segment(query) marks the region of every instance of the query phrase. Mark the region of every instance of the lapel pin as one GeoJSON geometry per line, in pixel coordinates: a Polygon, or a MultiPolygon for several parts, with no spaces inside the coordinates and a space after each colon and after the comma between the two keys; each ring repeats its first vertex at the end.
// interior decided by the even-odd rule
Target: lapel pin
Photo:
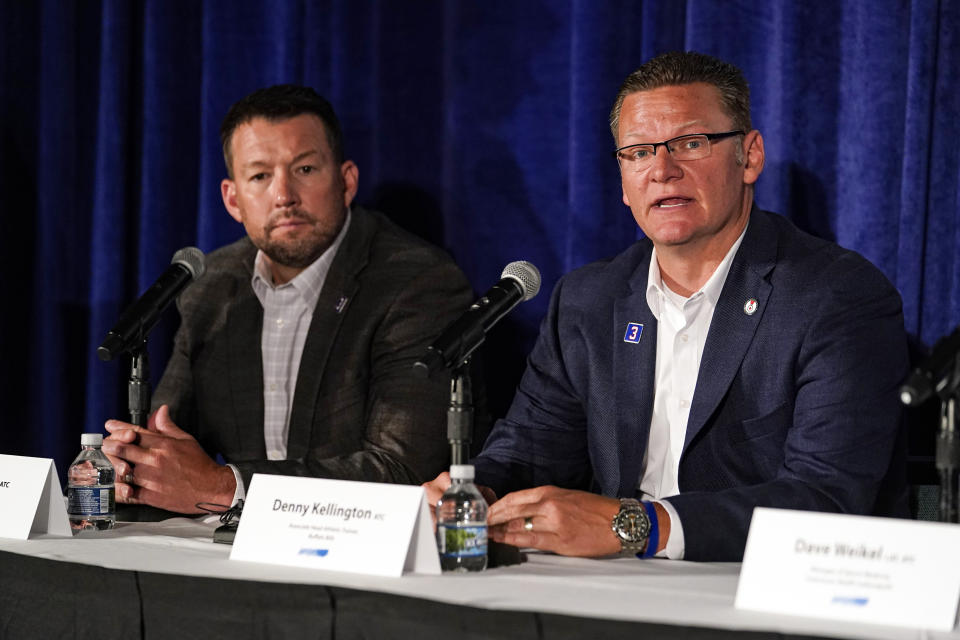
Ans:
{"type": "Polygon", "coordinates": [[[630,343],[639,343],[642,333],[644,324],[630,322],[627,326],[626,332],[624,336],[624,341],[630,343]]]}
{"type": "Polygon", "coordinates": [[[344,308],[345,308],[348,298],[342,295],[337,302],[335,309],[337,313],[341,313],[344,308]]]}
{"type": "Polygon", "coordinates": [[[758,307],[758,303],[756,299],[750,298],[745,302],[743,309],[745,314],[749,315],[753,315],[756,311],[758,307]]]}

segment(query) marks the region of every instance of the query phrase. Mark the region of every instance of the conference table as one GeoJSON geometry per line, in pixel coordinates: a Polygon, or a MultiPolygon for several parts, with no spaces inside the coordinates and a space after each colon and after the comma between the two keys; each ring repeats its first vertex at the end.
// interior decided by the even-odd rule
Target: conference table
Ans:
{"type": "Polygon", "coordinates": [[[0,539],[0,640],[47,638],[304,638],[367,639],[594,638],[729,638],[960,639],[960,630],[947,633],[745,611],[734,607],[740,564],[627,559],[578,559],[525,550],[522,563],[473,574],[406,575],[386,578],[229,560],[231,547],[211,541],[217,518],[176,518],[155,522],[121,522],[111,531],[81,533],[70,538],[33,534],[29,540],[0,539]]]}

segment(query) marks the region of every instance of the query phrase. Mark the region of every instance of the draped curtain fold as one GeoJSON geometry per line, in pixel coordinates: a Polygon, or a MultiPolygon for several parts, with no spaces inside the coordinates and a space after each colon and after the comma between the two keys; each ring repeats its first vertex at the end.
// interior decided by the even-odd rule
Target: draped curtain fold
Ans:
{"type": "MultiPolygon", "coordinates": [[[[766,137],[767,164],[756,191],[759,206],[785,214],[806,230],[864,254],[888,276],[903,296],[906,328],[919,344],[928,346],[960,323],[960,45],[960,3],[944,0],[802,1],[708,0],[666,1],[528,0],[391,2],[372,0],[292,1],[46,0],[36,3],[0,2],[0,225],[6,246],[0,257],[7,299],[0,336],[3,363],[1,452],[54,457],[62,470],[78,448],[78,433],[101,430],[105,418],[126,416],[127,361],[99,362],[94,350],[123,309],[161,273],[176,249],[193,244],[207,252],[240,236],[244,231],[222,209],[219,184],[225,174],[218,136],[219,121],[231,103],[257,87],[282,82],[308,83],[331,100],[343,121],[347,153],[360,166],[359,202],[385,210],[396,221],[450,251],[479,292],[497,280],[504,264],[521,258],[535,263],[544,275],[544,294],[520,307],[490,337],[487,352],[496,411],[508,401],[547,304],[549,290],[563,272],[625,249],[640,233],[622,200],[607,115],[624,76],[655,53],[688,48],[719,56],[741,66],[752,88],[754,126],[766,137]]],[[[177,315],[170,311],[149,338],[152,374],[157,381],[168,355],[177,315]]]]}

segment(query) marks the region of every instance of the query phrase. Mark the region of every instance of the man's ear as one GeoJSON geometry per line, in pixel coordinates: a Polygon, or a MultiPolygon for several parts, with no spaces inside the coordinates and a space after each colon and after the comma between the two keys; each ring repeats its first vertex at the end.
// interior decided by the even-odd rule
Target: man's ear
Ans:
{"type": "Polygon", "coordinates": [[[356,194],[358,189],[359,171],[357,165],[352,161],[348,160],[343,162],[340,168],[344,189],[344,206],[349,207],[356,194]]]}
{"type": "Polygon", "coordinates": [[[745,136],[743,141],[745,154],[744,179],[744,184],[754,184],[759,177],[764,167],[765,159],[764,145],[762,136],[758,130],[753,130],[745,136]]]}
{"type": "Polygon", "coordinates": [[[221,183],[221,194],[224,205],[231,217],[238,222],[242,223],[242,219],[236,197],[237,195],[236,183],[232,180],[228,179],[224,179],[221,183]]]}

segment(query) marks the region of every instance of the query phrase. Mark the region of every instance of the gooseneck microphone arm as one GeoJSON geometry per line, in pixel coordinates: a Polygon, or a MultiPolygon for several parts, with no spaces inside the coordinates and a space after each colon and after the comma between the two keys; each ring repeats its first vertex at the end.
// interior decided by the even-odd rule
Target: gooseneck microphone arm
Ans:
{"type": "Polygon", "coordinates": [[[164,309],[194,280],[202,275],[205,269],[204,254],[196,247],[187,247],[177,251],[171,260],[171,264],[155,283],[124,311],[117,323],[109,332],[97,350],[98,357],[105,362],[111,360],[123,352],[131,355],[131,370],[128,382],[128,406],[131,423],[146,428],[149,415],[151,390],[147,344],[147,334],[155,325],[164,309]]]}
{"type": "Polygon", "coordinates": [[[131,360],[131,371],[128,383],[128,408],[131,424],[146,428],[149,416],[151,389],[147,343],[145,337],[140,347],[130,350],[131,360]]]}
{"type": "Polygon", "coordinates": [[[960,436],[957,432],[956,423],[956,398],[952,397],[943,401],[941,407],[940,427],[938,433],[935,454],[935,465],[940,479],[939,513],[939,521],[954,523],[958,522],[958,505],[957,501],[958,483],[960,479],[960,436]]]}
{"type": "Polygon", "coordinates": [[[472,438],[474,419],[472,396],[472,382],[469,371],[469,357],[451,373],[450,388],[450,402],[447,414],[447,437],[451,447],[451,464],[456,465],[466,464],[469,457],[469,452],[472,438]]]}

